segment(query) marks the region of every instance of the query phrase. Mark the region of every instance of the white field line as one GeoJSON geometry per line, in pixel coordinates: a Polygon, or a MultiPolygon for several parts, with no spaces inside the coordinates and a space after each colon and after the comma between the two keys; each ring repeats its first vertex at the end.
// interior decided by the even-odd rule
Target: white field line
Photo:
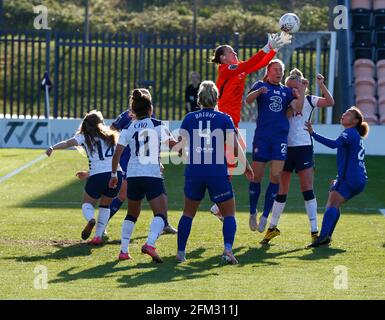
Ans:
{"type": "Polygon", "coordinates": [[[42,160],[47,157],[44,153],[43,155],[41,155],[35,159],[29,162],[13,171],[9,173],[4,176],[0,177],[0,183],[1,183],[7,180],[21,172],[26,169],[30,167],[36,163],[42,160]]]}

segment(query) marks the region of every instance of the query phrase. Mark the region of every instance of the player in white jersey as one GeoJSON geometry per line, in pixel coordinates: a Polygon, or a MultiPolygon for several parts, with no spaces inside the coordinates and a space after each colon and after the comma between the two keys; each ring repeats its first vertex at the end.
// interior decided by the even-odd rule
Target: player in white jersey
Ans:
{"type": "Polygon", "coordinates": [[[100,111],[93,110],[85,116],[75,136],[70,139],[62,141],[48,148],[46,153],[49,157],[52,154],[53,150],[71,148],[69,147],[81,146],[85,149],[89,162],[89,177],[86,183],[83,196],[82,211],[84,216],[87,221],[87,225],[83,230],[81,236],[83,240],[88,239],[96,222],[94,216],[95,207],[99,200],[99,212],[95,236],[89,243],[97,245],[102,244],[102,236],[110,215],[110,211],[109,207],[111,202],[116,196],[120,188],[122,180],[122,175],[120,167],[117,170],[117,184],[118,188],[113,189],[108,186],[111,173],[111,165],[115,147],[118,139],[117,134],[104,124],[103,116],[100,111]]]}
{"type": "MultiPolygon", "coordinates": [[[[277,227],[280,216],[285,207],[292,172],[295,171],[299,177],[301,191],[303,195],[306,210],[310,224],[312,241],[318,237],[317,214],[317,201],[313,190],[314,170],[314,163],[313,144],[309,133],[304,130],[306,121],[310,121],[313,112],[316,107],[321,108],[333,106],[335,102],[324,83],[324,78],[321,74],[317,74],[317,82],[324,97],[310,95],[306,95],[303,108],[301,112],[296,112],[292,110],[288,114],[290,126],[288,137],[288,144],[287,157],[281,177],[279,190],[274,202],[272,210],[272,216],[269,227],[261,243],[265,244],[281,233],[277,227]]],[[[297,69],[293,69],[285,81],[287,87],[296,88],[302,83],[308,86],[308,80],[304,78],[302,72],[297,69]]]]}
{"type": "Polygon", "coordinates": [[[126,169],[127,187],[127,203],[128,207],[127,214],[122,226],[122,233],[121,248],[118,260],[124,260],[131,259],[128,247],[134,227],[141,210],[141,202],[145,195],[154,214],[146,243],[142,247],[142,252],[150,255],[155,262],[159,263],[163,262],[155,247],[155,243],[167,223],[167,197],[160,166],[160,149],[161,143],[167,144],[172,148],[177,142],[163,123],[159,120],[150,117],[153,111],[151,96],[147,89],[135,89],[130,98],[130,106],[135,118],[127,128],[122,130],[118,142],[112,161],[112,170],[110,183],[110,187],[115,188],[118,182],[116,173],[121,155],[127,144],[132,152],[126,169]]]}

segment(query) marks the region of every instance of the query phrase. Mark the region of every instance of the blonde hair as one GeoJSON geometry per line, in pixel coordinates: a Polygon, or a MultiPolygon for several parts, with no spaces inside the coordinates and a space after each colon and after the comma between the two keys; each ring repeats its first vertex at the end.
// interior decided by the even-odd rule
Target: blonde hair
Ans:
{"type": "Polygon", "coordinates": [[[219,95],[219,92],[217,87],[213,81],[207,80],[201,83],[199,87],[198,94],[198,105],[204,108],[216,107],[219,95]]]}
{"type": "Polygon", "coordinates": [[[263,82],[267,82],[268,78],[268,75],[267,75],[270,68],[273,64],[277,63],[281,65],[283,72],[284,74],[285,70],[285,66],[282,60],[278,59],[274,59],[270,61],[266,68],[265,73],[265,74],[262,80],[263,82]]]}
{"type": "Polygon", "coordinates": [[[94,153],[94,148],[96,144],[96,139],[94,138],[99,138],[103,140],[110,146],[116,145],[118,138],[117,132],[112,130],[104,124],[104,120],[103,116],[101,112],[96,110],[93,110],[87,113],[82,122],[77,133],[83,134],[85,138],[85,142],[92,155],[93,151],[94,153]]]}
{"type": "MultiPolygon", "coordinates": [[[[302,71],[296,68],[295,68],[291,70],[288,77],[286,77],[285,82],[285,86],[287,86],[287,82],[290,80],[293,80],[301,82],[306,79],[303,75],[302,71]]],[[[306,88],[305,93],[305,95],[309,94],[309,90],[310,89],[306,88]]]]}
{"type": "Polygon", "coordinates": [[[302,72],[299,69],[295,68],[291,70],[288,77],[286,77],[285,82],[285,86],[287,82],[289,80],[296,80],[301,81],[305,79],[302,72]]]}

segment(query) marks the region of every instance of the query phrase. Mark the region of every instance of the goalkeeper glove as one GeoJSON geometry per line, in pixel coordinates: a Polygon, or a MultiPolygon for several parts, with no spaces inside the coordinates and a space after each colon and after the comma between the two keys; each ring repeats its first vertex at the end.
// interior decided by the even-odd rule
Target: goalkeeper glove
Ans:
{"type": "Polygon", "coordinates": [[[289,34],[284,32],[281,32],[281,34],[276,33],[272,34],[268,33],[268,42],[263,49],[264,52],[267,53],[272,50],[276,51],[276,52],[283,47],[283,46],[291,43],[292,35],[289,34]]]}

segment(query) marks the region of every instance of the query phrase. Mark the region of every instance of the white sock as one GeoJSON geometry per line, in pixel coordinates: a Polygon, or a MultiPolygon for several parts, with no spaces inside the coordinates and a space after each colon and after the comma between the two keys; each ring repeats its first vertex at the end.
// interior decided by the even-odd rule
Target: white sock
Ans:
{"type": "Polygon", "coordinates": [[[99,212],[97,224],[95,234],[96,237],[102,237],[103,234],[108,222],[110,214],[110,209],[108,208],[99,207],[99,212]]]}
{"type": "Polygon", "coordinates": [[[311,232],[315,232],[318,231],[317,222],[317,201],[315,197],[314,199],[307,201],[303,202],[305,203],[305,206],[308,216],[311,227],[311,232]]]}
{"type": "Polygon", "coordinates": [[[133,232],[135,225],[135,224],[133,221],[129,220],[124,220],[122,226],[122,232],[121,247],[121,251],[124,253],[128,253],[128,247],[130,242],[131,236],[133,232]]]}
{"type": "Polygon", "coordinates": [[[274,201],[272,209],[272,215],[269,228],[273,228],[277,226],[281,215],[285,207],[286,203],[286,202],[281,203],[281,202],[274,201]]]}
{"type": "Polygon", "coordinates": [[[147,241],[146,243],[150,246],[155,247],[155,243],[162,231],[165,225],[164,221],[161,217],[157,216],[155,217],[154,217],[151,223],[147,241]]]}
{"type": "Polygon", "coordinates": [[[95,210],[92,204],[88,203],[83,203],[82,206],[82,211],[83,215],[87,222],[94,218],[94,210],[95,210]]]}

